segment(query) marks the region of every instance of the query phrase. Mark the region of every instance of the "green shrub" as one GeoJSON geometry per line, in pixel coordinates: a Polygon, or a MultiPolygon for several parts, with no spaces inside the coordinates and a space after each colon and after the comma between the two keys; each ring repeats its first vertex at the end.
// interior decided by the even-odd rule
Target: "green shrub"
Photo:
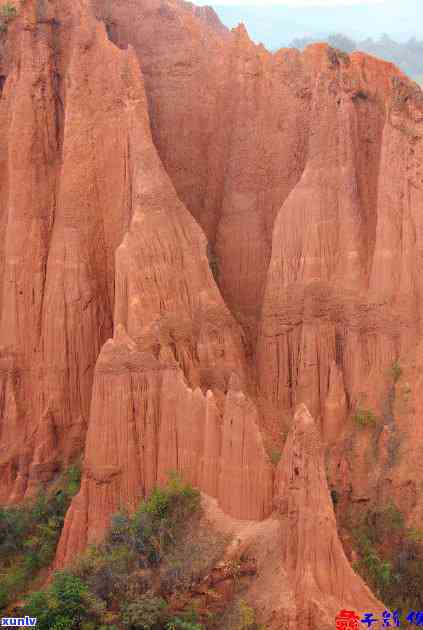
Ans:
{"type": "Polygon", "coordinates": [[[358,526],[352,530],[355,546],[360,558],[354,567],[369,584],[379,597],[392,611],[396,608],[421,609],[423,602],[422,598],[423,586],[423,533],[416,530],[407,530],[402,514],[392,502],[386,507],[369,510],[364,516],[358,526]]]}
{"type": "Polygon", "coordinates": [[[29,514],[23,507],[10,507],[6,508],[0,507],[0,557],[2,564],[13,555],[22,550],[22,545],[23,539],[29,528],[29,514]]]}
{"type": "Polygon", "coordinates": [[[9,23],[16,17],[18,13],[17,9],[15,5],[11,3],[5,3],[0,9],[0,32],[4,34],[7,30],[9,23]]]}
{"type": "Polygon", "coordinates": [[[253,609],[247,605],[244,600],[240,600],[239,605],[240,614],[241,618],[241,628],[250,628],[255,622],[255,613],[253,609]]]}
{"type": "Polygon", "coordinates": [[[405,526],[405,520],[403,515],[392,501],[382,511],[385,527],[390,531],[403,529],[405,526]]]}
{"type": "Polygon", "coordinates": [[[0,508],[0,609],[5,607],[15,597],[24,590],[29,582],[40,568],[48,566],[52,562],[63,525],[66,512],[72,498],[79,488],[80,473],[77,467],[73,466],[63,472],[54,491],[47,493],[41,491],[35,499],[21,506],[0,508]]]}
{"type": "Polygon", "coordinates": [[[199,618],[198,613],[196,609],[191,607],[181,612],[176,616],[174,616],[168,619],[165,626],[166,630],[203,630],[204,627],[203,624],[199,623],[199,618]]]}
{"type": "MultiPolygon", "coordinates": [[[[39,617],[37,627],[43,629],[114,630],[118,628],[160,630],[201,630],[205,628],[195,610],[185,610],[172,615],[169,603],[175,594],[185,594],[189,601],[191,585],[206,575],[221,556],[228,540],[197,527],[200,513],[200,493],[173,474],[165,487],[155,489],[131,518],[124,510],[113,516],[110,530],[103,544],[89,548],[69,570],[55,574],[52,584],[44,590],[32,594],[26,601],[23,614],[39,617]]],[[[32,570],[38,565],[43,554],[40,537],[49,544],[61,511],[41,494],[30,510],[30,518],[43,523],[25,539],[26,563],[32,570]]],[[[72,472],[64,477],[62,494],[55,493],[58,501],[77,488],[68,483],[79,476],[72,472]]],[[[0,599],[2,594],[0,583],[0,599]]]]}
{"type": "Polygon", "coordinates": [[[27,600],[22,612],[22,616],[28,615],[37,618],[37,627],[42,630],[79,628],[82,622],[89,619],[91,612],[89,608],[89,592],[85,584],[77,577],[67,572],[57,572],[51,585],[47,590],[33,593],[27,600]]]}
{"type": "Polygon", "coordinates": [[[219,268],[219,261],[214,248],[212,244],[208,242],[207,249],[207,256],[210,268],[213,276],[216,282],[218,281],[220,273],[219,268]]]}
{"type": "Polygon", "coordinates": [[[231,606],[230,609],[225,612],[221,622],[221,627],[230,628],[234,630],[264,630],[264,628],[257,623],[254,609],[247,604],[244,600],[240,599],[231,606]]]}
{"type": "Polygon", "coordinates": [[[375,426],[377,419],[375,415],[371,410],[367,409],[357,408],[353,416],[353,419],[356,424],[361,427],[371,426],[375,426]]]}
{"type": "Polygon", "coordinates": [[[331,492],[330,491],[332,502],[335,509],[337,505],[339,501],[339,499],[338,492],[334,489],[332,489],[331,492]]]}
{"type": "Polygon", "coordinates": [[[135,537],[135,548],[144,560],[145,566],[157,566],[165,554],[175,540],[178,533],[190,516],[199,511],[200,505],[200,493],[188,484],[184,484],[178,476],[172,475],[167,486],[155,489],[146,502],[143,503],[133,519],[133,526],[135,537]]]}
{"type": "Polygon", "coordinates": [[[121,511],[112,516],[111,523],[111,528],[109,534],[109,540],[116,544],[120,543],[122,544],[126,544],[130,543],[133,533],[131,520],[127,512],[121,511]]]}
{"type": "Polygon", "coordinates": [[[402,374],[402,369],[398,361],[395,361],[392,366],[391,369],[391,373],[395,384],[398,380],[399,380],[402,374]]]}
{"type": "Polygon", "coordinates": [[[10,568],[2,573],[0,581],[0,609],[5,608],[10,602],[13,597],[24,589],[28,580],[28,574],[24,567],[18,565],[10,567],[10,568]]]}
{"type": "Polygon", "coordinates": [[[178,476],[172,475],[168,484],[162,488],[156,488],[131,518],[124,510],[112,517],[111,528],[103,544],[89,549],[73,567],[73,571],[89,588],[94,595],[104,601],[107,607],[115,608],[123,601],[130,603],[152,589],[154,571],[156,588],[160,585],[161,593],[181,592],[188,589],[193,578],[204,575],[219,558],[224,548],[223,541],[210,534],[204,535],[199,531],[192,532],[200,512],[200,493],[189,485],[183,483],[178,476]]]}
{"type": "Polygon", "coordinates": [[[173,617],[167,621],[166,626],[165,625],[166,630],[203,630],[204,626],[196,622],[190,621],[185,620],[180,617],[173,617]]]}
{"type": "Polygon", "coordinates": [[[385,586],[390,583],[392,576],[392,566],[388,561],[381,559],[367,534],[366,528],[360,528],[354,532],[356,546],[360,556],[360,560],[353,567],[372,587],[381,598],[384,591],[385,586]]]}
{"type": "MultiPolygon", "coordinates": [[[[91,592],[111,609],[115,609],[125,602],[125,618],[128,625],[138,609],[131,605],[152,594],[153,582],[158,590],[159,586],[162,594],[187,591],[194,577],[206,574],[221,555],[224,545],[220,545],[210,533],[204,535],[195,529],[195,536],[191,536],[200,513],[200,493],[184,482],[176,475],[172,475],[166,487],[157,487],[131,518],[124,509],[112,517],[110,530],[103,545],[89,548],[71,570],[88,586],[91,592]]],[[[188,621],[180,615],[184,622],[188,621]]]]}
{"type": "Polygon", "coordinates": [[[423,530],[419,529],[417,529],[411,528],[407,533],[407,538],[412,541],[418,543],[423,543],[423,530]]]}
{"type": "Polygon", "coordinates": [[[79,490],[80,486],[81,478],[81,470],[80,466],[73,465],[66,470],[64,474],[64,479],[66,484],[65,489],[67,495],[72,496],[76,495],[79,490]]]}
{"type": "Polygon", "coordinates": [[[18,13],[17,9],[15,5],[9,2],[6,2],[0,9],[0,16],[3,21],[8,22],[9,22],[16,17],[18,13]]]}
{"type": "Polygon", "coordinates": [[[276,466],[277,466],[281,458],[282,453],[281,452],[280,450],[276,449],[272,449],[270,453],[270,459],[273,465],[276,466]]]}
{"type": "Polygon", "coordinates": [[[182,532],[178,534],[162,559],[159,569],[160,589],[163,593],[182,592],[189,590],[191,584],[199,581],[209,573],[221,557],[231,537],[207,531],[197,527],[197,518],[191,518],[186,524],[182,532]]]}
{"type": "Polygon", "coordinates": [[[133,630],[148,630],[163,627],[159,625],[164,622],[167,609],[167,604],[165,600],[160,597],[155,596],[154,593],[147,593],[139,598],[138,600],[124,606],[122,610],[122,618],[124,627],[133,630]]]}
{"type": "Polygon", "coordinates": [[[392,538],[395,534],[400,532],[404,527],[404,517],[392,501],[386,506],[368,510],[363,519],[360,531],[364,531],[371,544],[376,544],[386,539],[392,538]]]}

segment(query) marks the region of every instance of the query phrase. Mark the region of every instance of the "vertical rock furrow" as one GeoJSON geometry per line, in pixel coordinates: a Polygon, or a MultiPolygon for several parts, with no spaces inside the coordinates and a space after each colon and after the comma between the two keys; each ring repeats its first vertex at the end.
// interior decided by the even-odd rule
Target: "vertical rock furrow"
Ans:
{"type": "Polygon", "coordinates": [[[275,500],[281,523],[282,561],[295,594],[296,620],[294,627],[311,628],[333,628],[333,620],[340,609],[356,610],[360,612],[370,610],[375,613],[384,609],[383,604],[377,601],[360,577],[354,573],[345,555],[337,533],[336,521],[326,479],[320,433],[305,405],[299,405],[278,468],[275,483],[275,500]]]}

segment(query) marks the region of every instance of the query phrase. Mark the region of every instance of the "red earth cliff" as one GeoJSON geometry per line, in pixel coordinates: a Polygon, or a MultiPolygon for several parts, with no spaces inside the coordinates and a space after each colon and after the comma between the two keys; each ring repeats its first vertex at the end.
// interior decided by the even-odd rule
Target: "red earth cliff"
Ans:
{"type": "Polygon", "coordinates": [[[275,560],[293,584],[290,597],[292,628],[299,627],[297,613],[306,610],[310,628],[318,627],[316,611],[343,606],[380,606],[349,565],[338,537],[327,485],[354,504],[395,500],[413,526],[423,526],[422,476],[416,464],[422,452],[421,406],[423,275],[423,173],[422,169],[423,93],[392,65],[357,52],[349,56],[320,44],[301,52],[284,49],[272,54],[251,42],[243,25],[229,32],[211,10],[174,0],[48,0],[28,0],[0,39],[0,212],[0,501],[21,502],[83,452],[84,468],[81,490],[70,506],[55,563],[61,567],[90,542],[101,539],[115,511],[125,506],[131,509],[175,468],[212,498],[229,518],[261,522],[273,515],[280,523],[280,553],[275,560]],[[378,426],[362,430],[352,421],[356,409],[372,409],[378,426]],[[319,522],[326,523],[324,545],[317,550],[313,531],[319,522]],[[278,469],[272,456],[281,452],[289,432],[278,469]],[[401,364],[401,376],[393,378],[393,365],[401,364]],[[311,522],[312,507],[321,521],[311,522]]]}

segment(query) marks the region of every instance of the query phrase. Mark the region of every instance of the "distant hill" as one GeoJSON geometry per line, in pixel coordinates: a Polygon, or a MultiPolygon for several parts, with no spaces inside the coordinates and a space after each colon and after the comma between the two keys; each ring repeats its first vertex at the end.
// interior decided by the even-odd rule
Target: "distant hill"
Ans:
{"type": "Polygon", "coordinates": [[[225,25],[232,27],[243,21],[252,39],[272,49],[286,46],[295,38],[306,37],[320,38],[332,33],[343,33],[358,42],[370,37],[376,40],[385,33],[389,33],[390,37],[399,42],[406,42],[412,37],[423,40],[423,20],[420,20],[422,0],[388,0],[378,3],[364,3],[349,5],[340,5],[336,7],[314,6],[251,6],[241,5],[237,6],[219,5],[219,0],[213,7],[225,25]]]}
{"type": "Polygon", "coordinates": [[[358,49],[393,62],[414,79],[423,83],[423,21],[419,19],[423,0],[383,0],[377,3],[363,3],[352,5],[340,5],[336,7],[314,6],[224,6],[217,5],[213,6],[223,23],[229,27],[236,26],[240,21],[244,23],[253,41],[262,43],[272,51],[282,47],[290,46],[302,48],[306,44],[317,41],[327,41],[335,39],[338,43],[337,47],[348,51],[358,49]]]}
{"type": "MultiPolygon", "coordinates": [[[[357,42],[341,34],[334,34],[322,39],[335,47],[349,53],[355,50],[360,50],[395,63],[404,72],[421,84],[423,83],[423,40],[419,40],[412,38],[406,42],[402,43],[394,40],[385,34],[376,40],[370,38],[357,42]]],[[[290,47],[298,48],[302,49],[309,44],[323,40],[319,38],[303,37],[305,38],[295,38],[290,43],[290,47]]]]}

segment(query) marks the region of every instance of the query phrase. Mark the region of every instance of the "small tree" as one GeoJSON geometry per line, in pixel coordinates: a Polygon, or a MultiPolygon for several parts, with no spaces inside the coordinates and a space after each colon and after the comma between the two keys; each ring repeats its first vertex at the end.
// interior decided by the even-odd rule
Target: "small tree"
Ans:
{"type": "Polygon", "coordinates": [[[375,426],[377,418],[376,417],[372,410],[368,409],[357,408],[353,416],[353,419],[356,424],[361,427],[368,427],[375,426]]]}
{"type": "Polygon", "coordinates": [[[50,587],[44,591],[35,592],[29,597],[23,610],[23,616],[28,615],[28,616],[37,618],[37,626],[42,630],[49,630],[53,628],[56,630],[78,628],[81,622],[89,617],[88,605],[88,600],[89,594],[88,589],[78,577],[66,572],[60,572],[55,575],[54,580],[50,587]]]}
{"type": "Polygon", "coordinates": [[[18,12],[16,6],[9,2],[5,4],[0,8],[0,32],[5,32],[10,22],[17,16],[18,12]]]}
{"type": "Polygon", "coordinates": [[[16,17],[17,15],[17,9],[15,5],[11,3],[7,3],[2,6],[0,11],[2,16],[4,20],[9,21],[16,17]]]}
{"type": "Polygon", "coordinates": [[[125,627],[134,630],[150,630],[159,624],[164,621],[167,608],[167,604],[165,600],[156,596],[151,592],[143,595],[135,602],[133,602],[123,607],[123,613],[122,618],[125,627]]]}

